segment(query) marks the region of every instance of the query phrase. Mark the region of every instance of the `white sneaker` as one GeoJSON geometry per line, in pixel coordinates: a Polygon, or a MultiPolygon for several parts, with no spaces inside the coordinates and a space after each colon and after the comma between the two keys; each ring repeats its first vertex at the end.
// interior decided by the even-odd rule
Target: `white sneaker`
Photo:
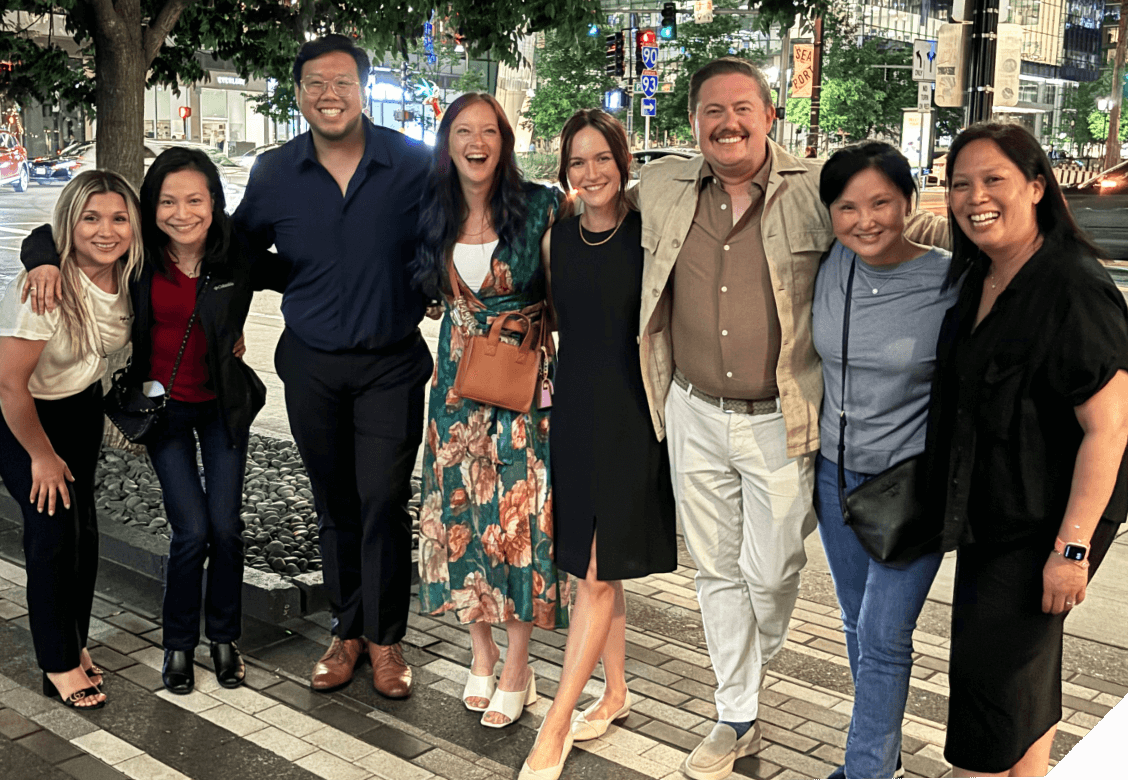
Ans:
{"type": "Polygon", "coordinates": [[[683,763],[681,771],[693,780],[721,780],[731,774],[735,761],[740,758],[758,752],[761,748],[761,729],[758,721],[738,740],[735,729],[724,723],[717,723],[711,732],[689,755],[683,763]]]}

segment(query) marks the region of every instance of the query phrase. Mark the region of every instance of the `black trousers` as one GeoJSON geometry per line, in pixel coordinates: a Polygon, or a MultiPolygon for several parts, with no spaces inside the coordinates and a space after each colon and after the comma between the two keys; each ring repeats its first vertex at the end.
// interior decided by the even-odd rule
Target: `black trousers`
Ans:
{"type": "Polygon", "coordinates": [[[80,666],[80,650],[86,646],[99,557],[97,521],[94,503],[94,475],[103,437],[102,384],[95,383],[79,393],[61,400],[35,400],[38,417],[56,453],[68,465],[75,480],[70,486],[71,509],[67,510],[57,496],[55,515],[39,512],[29,500],[32,485],[31,458],[0,416],[0,477],[21,508],[24,520],[23,540],[26,566],[29,621],[38,664],[44,672],[64,672],[80,666]]]}
{"type": "Polygon", "coordinates": [[[399,642],[405,634],[410,601],[412,523],[406,507],[411,496],[410,480],[423,432],[424,386],[434,369],[430,352],[419,332],[381,352],[328,353],[312,349],[287,329],[281,335],[275,355],[276,369],[285,386],[286,405],[291,428],[309,477],[318,515],[325,590],[333,612],[332,633],[346,640],[363,636],[379,645],[399,642]]]}

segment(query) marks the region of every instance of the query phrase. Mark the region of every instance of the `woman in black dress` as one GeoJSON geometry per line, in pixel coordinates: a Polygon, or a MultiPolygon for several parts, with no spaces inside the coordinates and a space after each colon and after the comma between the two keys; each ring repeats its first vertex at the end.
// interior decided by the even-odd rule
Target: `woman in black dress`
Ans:
{"type": "Polygon", "coordinates": [[[637,338],[643,262],[640,215],[628,207],[624,196],[631,157],[623,125],[600,109],[579,110],[562,129],[559,183],[583,201],[583,214],[560,220],[546,236],[545,258],[560,337],[550,444],[554,501],[556,565],[579,579],[560,684],[537,741],[520,773],[522,780],[557,779],[573,740],[595,739],[605,733],[613,721],[629,716],[631,703],[625,680],[625,602],[621,581],[676,568],[675,509],[667,452],[654,433],[643,385],[637,338]],[[607,681],[602,697],[573,721],[573,709],[601,656],[607,681]]]}
{"type": "Polygon", "coordinates": [[[1128,512],[1128,308],[1090,242],[1073,221],[1040,143],[1020,125],[978,124],[962,132],[949,151],[949,210],[954,238],[950,282],[967,273],[957,304],[949,311],[941,328],[929,434],[939,490],[943,493],[945,546],[958,548],[951,643],[949,712],[945,756],[958,776],[1044,776],[1062,703],[1061,672],[1064,619],[1084,598],[1087,585],[1128,512]]]}

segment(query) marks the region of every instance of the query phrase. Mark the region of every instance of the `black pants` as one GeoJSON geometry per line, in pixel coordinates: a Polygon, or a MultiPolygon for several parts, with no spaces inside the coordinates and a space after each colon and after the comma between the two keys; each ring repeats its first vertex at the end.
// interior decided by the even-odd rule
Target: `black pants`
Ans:
{"type": "Polygon", "coordinates": [[[243,521],[240,515],[247,445],[247,431],[239,431],[235,442],[231,443],[216,400],[194,403],[169,400],[166,409],[167,426],[158,439],[148,444],[149,457],[160,482],[170,525],[172,529],[163,606],[163,644],[166,649],[192,651],[198,644],[205,560],[207,564],[206,594],[203,600],[205,635],[213,642],[231,642],[240,638],[243,570],[243,521]],[[202,459],[206,491],[197,466],[197,451],[202,459]]]}
{"type": "Polygon", "coordinates": [[[75,480],[70,486],[71,509],[67,510],[57,496],[55,516],[40,511],[28,500],[32,488],[31,458],[0,416],[0,476],[14,499],[19,503],[23,514],[29,620],[37,661],[44,672],[62,673],[80,666],[80,650],[86,646],[99,557],[97,521],[94,503],[94,476],[103,435],[102,388],[98,382],[75,395],[54,401],[35,400],[38,417],[57,455],[67,464],[75,480]]]}
{"type": "Polygon", "coordinates": [[[379,645],[399,642],[405,634],[410,600],[411,552],[411,522],[406,506],[410,498],[410,477],[422,438],[425,384],[434,368],[428,348],[417,330],[412,337],[381,352],[328,353],[309,348],[288,329],[281,335],[275,357],[276,369],[285,386],[286,403],[291,429],[308,473],[318,514],[324,585],[333,615],[332,632],[344,640],[363,636],[379,645]]]}

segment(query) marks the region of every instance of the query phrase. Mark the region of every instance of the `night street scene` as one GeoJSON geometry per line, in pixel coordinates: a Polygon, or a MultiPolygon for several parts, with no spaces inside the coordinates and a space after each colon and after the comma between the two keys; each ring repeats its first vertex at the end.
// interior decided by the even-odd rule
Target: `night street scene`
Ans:
{"type": "Polygon", "coordinates": [[[1128,13],[1111,0],[283,0],[0,2],[0,776],[8,780],[671,780],[982,777],[1119,778],[1128,719],[1128,124],[1128,13]]]}

